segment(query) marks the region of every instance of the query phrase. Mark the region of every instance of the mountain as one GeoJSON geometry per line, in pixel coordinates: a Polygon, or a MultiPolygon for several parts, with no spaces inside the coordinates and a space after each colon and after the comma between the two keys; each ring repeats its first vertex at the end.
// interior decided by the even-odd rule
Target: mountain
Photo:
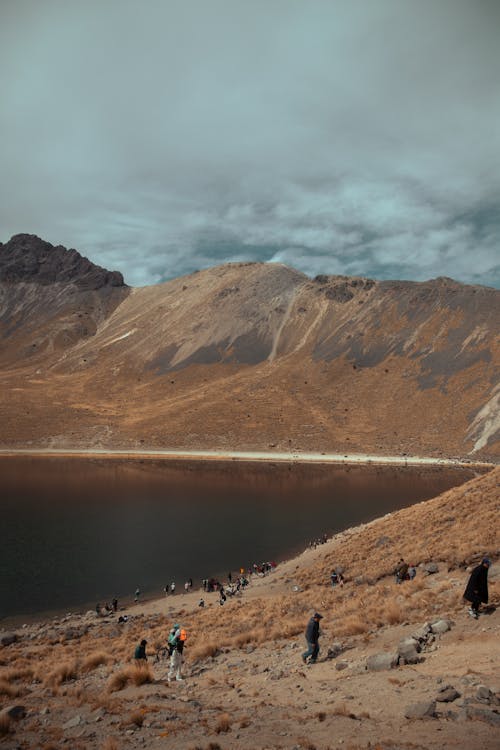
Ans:
{"type": "Polygon", "coordinates": [[[219,266],[152,287],[127,288],[120,274],[96,267],[73,250],[52,246],[30,235],[18,235],[0,248],[0,340],[2,444],[63,447],[251,449],[450,456],[499,459],[500,411],[499,361],[500,292],[486,287],[463,285],[445,277],[422,283],[320,275],[314,279],[280,264],[241,263],[219,266]]]}

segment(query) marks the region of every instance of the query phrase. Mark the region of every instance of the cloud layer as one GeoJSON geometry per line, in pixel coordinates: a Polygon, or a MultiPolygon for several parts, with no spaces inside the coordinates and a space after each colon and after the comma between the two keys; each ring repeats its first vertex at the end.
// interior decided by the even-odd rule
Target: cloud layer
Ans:
{"type": "Polygon", "coordinates": [[[121,270],[131,285],[154,283],[218,263],[239,260],[281,261],[309,274],[332,273],[416,279],[445,275],[469,282],[500,286],[499,248],[500,148],[500,56],[497,51],[500,5],[493,1],[439,0],[410,4],[392,0],[345,2],[258,1],[106,2],[67,3],[62,0],[3,0],[0,30],[0,83],[2,95],[0,165],[5,196],[0,204],[1,240],[24,230],[78,249],[100,265],[121,270]]]}

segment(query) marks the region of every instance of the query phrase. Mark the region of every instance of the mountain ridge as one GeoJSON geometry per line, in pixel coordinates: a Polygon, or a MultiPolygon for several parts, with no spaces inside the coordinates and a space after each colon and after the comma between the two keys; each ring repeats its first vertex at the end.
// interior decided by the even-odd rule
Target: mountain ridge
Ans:
{"type": "Polygon", "coordinates": [[[359,277],[318,275],[313,279],[283,264],[231,263],[196,272],[158,285],[142,287],[115,286],[109,282],[91,290],[56,275],[54,281],[0,280],[0,359],[5,396],[1,403],[14,444],[31,439],[41,446],[79,447],[84,444],[113,448],[131,447],[267,449],[271,444],[279,448],[353,453],[410,453],[424,455],[473,455],[496,460],[499,456],[500,412],[499,362],[500,292],[490,287],[464,285],[445,277],[425,282],[380,281],[359,277]],[[31,405],[29,419],[15,418],[16,393],[31,405]],[[41,405],[53,391],[58,382],[56,403],[41,405]]]}

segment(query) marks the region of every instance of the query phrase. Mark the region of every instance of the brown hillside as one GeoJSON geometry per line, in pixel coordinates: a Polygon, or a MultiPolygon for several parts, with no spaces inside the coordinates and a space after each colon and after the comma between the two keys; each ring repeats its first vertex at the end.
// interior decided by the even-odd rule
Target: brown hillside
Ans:
{"type": "MultiPolygon", "coordinates": [[[[285,266],[270,264],[228,264],[152,287],[132,289],[107,285],[86,290],[74,282],[32,272],[27,281],[20,270],[14,280],[0,282],[1,385],[2,439],[3,446],[31,446],[130,448],[296,450],[475,457],[498,460],[500,415],[499,367],[500,291],[483,287],[466,286],[445,278],[427,282],[377,282],[368,279],[320,276],[313,280],[285,266]]],[[[0,262],[6,251],[0,246],[0,262]]]]}

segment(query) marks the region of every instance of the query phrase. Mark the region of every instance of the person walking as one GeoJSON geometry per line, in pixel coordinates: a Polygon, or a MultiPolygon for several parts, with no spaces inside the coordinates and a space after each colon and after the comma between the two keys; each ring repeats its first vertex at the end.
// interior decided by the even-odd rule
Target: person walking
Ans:
{"type": "Polygon", "coordinates": [[[134,654],[134,658],[136,666],[140,666],[147,661],[146,650],[147,640],[142,639],[140,643],[136,647],[134,654]]]}
{"type": "Polygon", "coordinates": [[[170,632],[168,640],[170,659],[170,666],[168,674],[168,682],[171,682],[174,678],[178,681],[183,681],[182,672],[183,652],[186,636],[186,631],[178,624],[174,624],[174,625],[170,632]]]}
{"type": "Polygon", "coordinates": [[[319,623],[323,616],[316,612],[309,621],[305,633],[305,637],[309,648],[302,655],[302,662],[312,664],[316,663],[319,651],[319,640],[320,632],[319,623]]]}
{"type": "Polygon", "coordinates": [[[140,595],[140,589],[138,586],[135,591],[134,598],[134,602],[137,603],[138,603],[140,595]]]}
{"type": "Polygon", "coordinates": [[[488,572],[491,562],[489,558],[484,557],[479,565],[472,570],[470,577],[462,597],[471,603],[468,614],[475,619],[478,619],[479,614],[479,610],[481,603],[488,604],[488,572]]]}

